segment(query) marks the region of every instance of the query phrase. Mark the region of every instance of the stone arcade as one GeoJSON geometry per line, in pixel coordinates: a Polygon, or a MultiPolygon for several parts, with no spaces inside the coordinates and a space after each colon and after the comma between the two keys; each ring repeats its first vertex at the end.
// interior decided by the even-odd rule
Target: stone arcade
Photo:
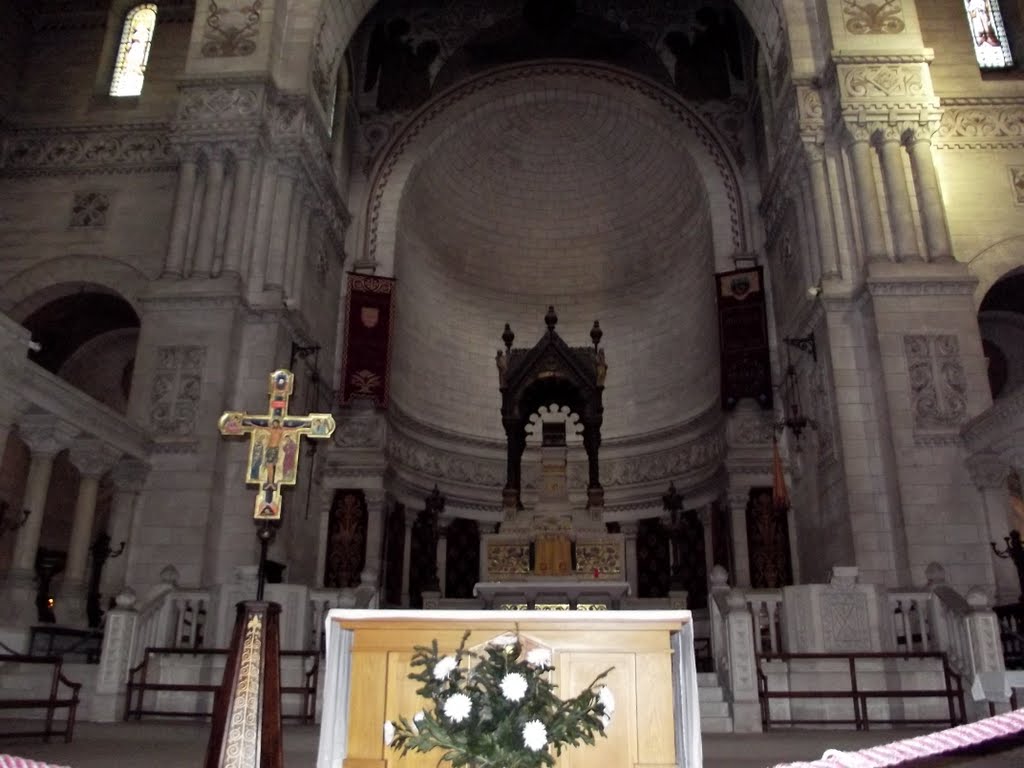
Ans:
{"type": "MultiPolygon", "coordinates": [[[[1012,563],[991,551],[1016,526],[1024,455],[1024,81],[1008,56],[1024,57],[1024,7],[1008,0],[980,43],[962,2],[913,0],[890,3],[738,0],[305,0],[217,1],[0,0],[0,447],[2,642],[25,651],[41,618],[78,631],[106,610],[101,663],[74,670],[86,685],[82,718],[118,718],[128,671],[146,644],[226,646],[235,600],[252,596],[256,559],[247,443],[220,439],[219,414],[264,398],[268,371],[295,371],[294,412],[333,414],[335,435],[304,451],[270,557],[282,572],[267,596],[282,603],[282,647],[319,648],[325,610],[336,607],[469,607],[530,603],[693,610],[707,686],[721,686],[721,711],[705,710],[705,727],[759,729],[754,650],[950,648],[975,623],[956,660],[967,675],[1003,668],[993,604],[1015,603],[1020,588],[1012,563]],[[549,306],[557,310],[564,392],[517,380],[549,306]],[[557,583],[549,592],[511,595],[487,587],[528,569],[531,543],[535,578],[557,583]],[[505,322],[520,336],[499,354],[500,392],[495,392],[495,348],[505,322]],[[787,504],[773,504],[775,437],[787,504]]],[[[813,668],[801,680],[833,685],[813,668]]]]}

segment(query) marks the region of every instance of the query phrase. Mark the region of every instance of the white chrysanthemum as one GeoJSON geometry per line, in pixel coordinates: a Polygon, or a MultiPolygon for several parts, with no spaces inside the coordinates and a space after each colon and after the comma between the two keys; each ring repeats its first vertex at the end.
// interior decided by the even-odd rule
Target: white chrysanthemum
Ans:
{"type": "Polygon", "coordinates": [[[435,679],[440,680],[447,678],[450,673],[457,667],[457,659],[453,656],[446,656],[438,661],[433,670],[433,675],[435,679]]]}
{"type": "Polygon", "coordinates": [[[605,713],[610,716],[615,712],[615,699],[610,689],[603,685],[598,691],[598,701],[603,705],[605,713]]]}
{"type": "Polygon", "coordinates": [[[544,748],[547,743],[547,733],[545,725],[540,720],[531,720],[524,724],[522,732],[524,744],[531,750],[538,751],[544,748]]]}
{"type": "Polygon", "coordinates": [[[552,658],[550,650],[545,648],[533,648],[527,654],[526,660],[529,664],[536,667],[550,667],[552,658]]]}
{"type": "Polygon", "coordinates": [[[500,684],[500,687],[505,698],[510,701],[515,702],[522,700],[526,693],[528,686],[526,678],[520,673],[516,672],[512,672],[504,676],[500,684]]]}
{"type": "Polygon", "coordinates": [[[425,714],[423,710],[419,710],[413,717],[411,724],[411,729],[414,734],[418,734],[419,732],[417,723],[423,721],[425,717],[425,714]]]}
{"type": "Polygon", "coordinates": [[[383,731],[384,745],[389,746],[395,738],[395,727],[392,721],[389,720],[384,722],[383,731]]]}
{"type": "Polygon", "coordinates": [[[470,698],[466,694],[456,693],[447,699],[443,706],[443,711],[446,717],[456,723],[461,722],[468,717],[472,709],[472,703],[470,698]]]}

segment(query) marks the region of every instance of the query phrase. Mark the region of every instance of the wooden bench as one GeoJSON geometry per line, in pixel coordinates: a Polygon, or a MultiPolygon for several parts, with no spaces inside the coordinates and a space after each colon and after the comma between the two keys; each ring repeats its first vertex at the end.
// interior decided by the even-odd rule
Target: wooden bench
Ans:
{"type": "MultiPolygon", "coordinates": [[[[227,657],[229,649],[152,647],[146,647],[141,664],[130,670],[127,686],[124,720],[140,720],[143,715],[171,717],[210,717],[212,713],[212,701],[208,711],[162,709],[154,702],[148,709],[143,702],[147,692],[187,692],[216,694],[220,687],[220,682],[215,683],[149,682],[148,677],[150,659],[175,656],[188,657],[227,657]]],[[[299,711],[295,713],[282,713],[282,719],[294,719],[304,724],[312,723],[315,717],[319,656],[317,651],[280,651],[281,659],[294,658],[303,658],[301,685],[281,686],[282,699],[287,695],[298,695],[300,699],[299,711]],[[312,666],[307,670],[304,663],[311,658],[312,666]]]]}
{"type": "Polygon", "coordinates": [[[32,656],[17,654],[0,654],[0,663],[36,665],[48,665],[52,667],[48,696],[42,697],[7,699],[0,699],[0,710],[15,710],[44,709],[46,712],[44,729],[39,731],[0,731],[0,737],[42,737],[47,743],[51,735],[63,733],[65,743],[72,740],[81,684],[70,681],[62,673],[63,659],[58,656],[32,656]],[[67,709],[67,715],[63,730],[55,728],[54,720],[57,709],[67,709]],[[70,689],[70,695],[62,695],[61,685],[70,689]]]}

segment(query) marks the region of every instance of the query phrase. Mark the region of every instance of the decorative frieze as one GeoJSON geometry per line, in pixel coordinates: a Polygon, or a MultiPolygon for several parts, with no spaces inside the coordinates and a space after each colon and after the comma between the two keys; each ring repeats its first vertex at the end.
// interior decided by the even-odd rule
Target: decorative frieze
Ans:
{"type": "Polygon", "coordinates": [[[960,357],[958,340],[955,335],[943,334],[904,335],[904,347],[909,377],[912,416],[915,430],[939,430],[955,428],[962,422],[966,412],[966,378],[960,357]]]}
{"type": "Polygon", "coordinates": [[[976,149],[993,148],[1007,149],[1024,147],[1024,99],[943,99],[944,111],[932,143],[938,148],[972,148],[976,149]]]}
{"type": "Polygon", "coordinates": [[[844,26],[849,33],[855,35],[862,35],[899,34],[905,31],[906,26],[903,16],[903,10],[900,0],[884,0],[880,2],[871,2],[867,0],[843,0],[843,6],[844,26]]]}
{"type": "Polygon", "coordinates": [[[3,136],[0,152],[0,171],[1,175],[148,172],[171,170],[176,166],[176,159],[168,137],[169,127],[165,124],[147,124],[135,126],[96,126],[70,130],[39,130],[21,129],[10,132],[3,136]]]}
{"type": "Polygon", "coordinates": [[[255,52],[259,31],[262,8],[262,0],[222,0],[218,3],[213,0],[209,0],[207,21],[203,31],[203,39],[201,47],[201,55],[206,58],[237,57],[248,56],[255,52]]]}
{"type": "Polygon", "coordinates": [[[258,119],[262,113],[265,96],[265,90],[262,84],[257,83],[239,84],[200,84],[184,88],[179,101],[177,116],[179,124],[196,123],[221,123],[237,126],[237,122],[258,119]]]}
{"type": "Polygon", "coordinates": [[[158,437],[191,437],[195,432],[197,409],[201,394],[202,373],[205,360],[206,348],[201,346],[162,346],[157,348],[157,363],[152,385],[150,401],[150,421],[154,434],[158,437]]]}

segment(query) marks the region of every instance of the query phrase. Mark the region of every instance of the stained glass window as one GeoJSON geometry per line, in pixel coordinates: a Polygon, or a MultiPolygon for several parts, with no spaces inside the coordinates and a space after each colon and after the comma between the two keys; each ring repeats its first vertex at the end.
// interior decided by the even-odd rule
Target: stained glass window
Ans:
{"type": "Polygon", "coordinates": [[[1013,61],[998,0],[964,0],[968,20],[973,40],[976,57],[979,67],[986,69],[1000,69],[1012,67],[1013,61]]]}
{"type": "Polygon", "coordinates": [[[148,60],[156,22],[157,12],[156,4],[148,3],[135,6],[127,13],[123,27],[110,89],[110,95],[119,97],[140,95],[143,87],[146,66],[148,60]]]}

